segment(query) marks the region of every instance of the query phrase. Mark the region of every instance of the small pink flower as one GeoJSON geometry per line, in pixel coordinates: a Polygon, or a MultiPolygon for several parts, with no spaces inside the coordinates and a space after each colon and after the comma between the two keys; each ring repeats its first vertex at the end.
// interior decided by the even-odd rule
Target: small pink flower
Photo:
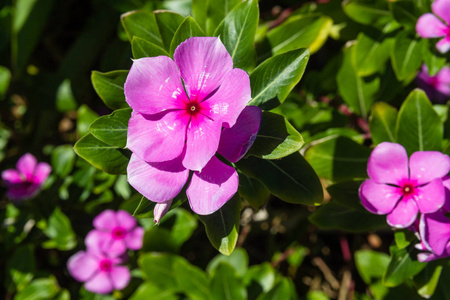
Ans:
{"type": "Polygon", "coordinates": [[[96,217],[93,222],[95,229],[91,230],[86,237],[85,242],[87,247],[99,247],[102,251],[119,255],[124,253],[127,249],[138,250],[142,247],[144,231],[142,227],[138,226],[136,221],[128,212],[121,210],[115,212],[112,210],[105,210],[96,217]]]}
{"type": "Polygon", "coordinates": [[[107,252],[102,252],[89,247],[87,251],[80,251],[70,257],[67,263],[68,270],[72,277],[81,282],[85,282],[84,287],[89,291],[94,293],[105,294],[115,290],[121,290],[127,286],[131,277],[129,269],[125,266],[118,265],[123,262],[122,258],[114,256],[107,252]]]}
{"type": "Polygon", "coordinates": [[[435,212],[443,206],[445,201],[445,191],[442,178],[447,175],[450,169],[450,158],[442,153],[434,151],[419,151],[412,154],[409,160],[405,149],[399,144],[385,142],[380,144],[373,150],[369,159],[367,172],[370,178],[362,183],[359,192],[362,203],[366,209],[375,214],[387,214],[387,221],[389,225],[398,228],[406,228],[412,225],[416,219],[418,212],[425,213],[435,212]]]}
{"type": "Polygon", "coordinates": [[[126,100],[133,110],[128,126],[127,146],[138,159],[150,163],[157,163],[181,160],[182,168],[198,171],[202,170],[215,154],[218,148],[222,127],[228,128],[234,125],[238,116],[251,98],[249,75],[244,71],[233,67],[233,60],[218,37],[192,37],[180,44],[175,50],[174,60],[165,56],[151,57],[134,60],[124,87],[126,100]]]}
{"type": "Polygon", "coordinates": [[[44,162],[38,163],[35,157],[28,152],[19,159],[16,165],[16,169],[7,169],[2,172],[2,179],[8,190],[6,196],[14,200],[28,199],[34,197],[39,191],[42,185],[50,174],[51,170],[50,165],[44,162]]]}
{"type": "Polygon", "coordinates": [[[434,14],[428,13],[421,16],[418,20],[416,26],[416,30],[419,35],[424,38],[434,38],[443,37],[436,45],[438,51],[442,53],[446,53],[450,48],[450,0],[435,0],[432,5],[432,10],[434,14]]]}
{"type": "MultiPolygon", "coordinates": [[[[184,187],[189,177],[189,170],[183,166],[182,162],[184,155],[184,151],[181,156],[171,161],[156,163],[150,163],[141,159],[133,153],[127,170],[129,183],[140,193],[150,200],[159,203],[164,203],[174,198],[184,187]]],[[[238,174],[234,168],[224,163],[214,155],[202,170],[193,172],[192,178],[186,192],[192,210],[198,214],[203,215],[211,214],[220,208],[236,193],[238,186],[238,174]]],[[[262,113],[260,108],[253,106],[248,106],[241,113],[233,127],[222,129],[217,153],[232,162],[236,162],[244,156],[253,143],[260,126],[262,113]]],[[[157,207],[156,222],[162,216],[157,210],[163,207],[157,207]]]]}
{"type": "Polygon", "coordinates": [[[423,64],[422,68],[417,77],[417,82],[419,86],[424,90],[429,98],[436,101],[441,102],[445,102],[450,96],[450,67],[443,67],[436,75],[432,76],[429,75],[427,66],[423,64]]]}

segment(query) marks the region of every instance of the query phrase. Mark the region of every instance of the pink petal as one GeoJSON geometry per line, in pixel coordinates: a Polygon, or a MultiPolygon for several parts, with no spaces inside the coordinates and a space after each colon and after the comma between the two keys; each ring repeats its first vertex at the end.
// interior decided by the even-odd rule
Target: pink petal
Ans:
{"type": "Polygon", "coordinates": [[[131,157],[127,170],[129,183],[140,193],[148,199],[155,202],[163,202],[174,198],[181,190],[187,181],[190,172],[182,166],[181,161],[182,156],[171,161],[159,163],[148,163],[140,159],[134,154],[131,157]]]}
{"type": "Polygon", "coordinates": [[[221,86],[213,96],[205,101],[212,107],[212,111],[219,112],[223,122],[226,123],[226,127],[230,127],[234,125],[238,117],[251,99],[251,93],[249,76],[246,72],[240,69],[232,69],[224,79],[221,86]]]}
{"type": "Polygon", "coordinates": [[[113,284],[109,273],[105,272],[98,272],[98,273],[86,282],[84,286],[86,290],[90,291],[91,292],[101,294],[105,294],[110,292],[114,290],[113,284]]]}
{"type": "Polygon", "coordinates": [[[419,151],[413,153],[410,158],[409,166],[410,168],[410,180],[417,180],[417,185],[425,184],[437,178],[441,178],[448,174],[450,170],[450,158],[446,155],[436,151],[419,151]]]}
{"type": "Polygon", "coordinates": [[[422,252],[424,253],[419,253],[417,256],[417,260],[420,262],[428,262],[445,257],[443,256],[438,256],[430,252],[422,252]]]}
{"type": "Polygon", "coordinates": [[[360,192],[362,203],[366,209],[373,213],[378,214],[387,214],[391,212],[394,208],[398,202],[402,195],[400,188],[399,188],[384,184],[379,184],[372,180],[369,179],[364,181],[360,188],[360,192]]]}
{"type": "Polygon", "coordinates": [[[450,1],[446,0],[435,0],[432,5],[432,9],[433,13],[440,17],[443,20],[448,24],[450,24],[450,1]]]}
{"type": "Polygon", "coordinates": [[[445,36],[447,28],[445,24],[434,15],[430,13],[426,13],[419,18],[416,24],[416,30],[419,35],[423,38],[432,38],[445,36]]]}
{"type": "Polygon", "coordinates": [[[260,126],[262,116],[262,112],[260,108],[255,106],[247,106],[239,116],[235,125],[230,128],[223,128],[221,135],[218,149],[218,153],[231,162],[236,162],[244,156],[253,144],[260,126]]]}
{"type": "Polygon", "coordinates": [[[135,219],[129,212],[122,210],[118,210],[116,213],[116,219],[119,226],[122,227],[127,230],[131,230],[133,228],[137,225],[137,223],[135,219]]]}
{"type": "Polygon", "coordinates": [[[450,176],[447,176],[442,179],[442,180],[445,190],[445,199],[446,199],[442,208],[444,211],[449,212],[450,212],[450,176]]]}
{"type": "Polygon", "coordinates": [[[125,242],[128,248],[132,250],[138,250],[142,248],[143,241],[143,237],[145,232],[143,228],[141,227],[136,227],[135,229],[130,232],[127,233],[125,240],[125,242]]]}
{"type": "Polygon", "coordinates": [[[102,255],[105,253],[111,254],[113,256],[118,256],[126,252],[126,248],[123,242],[117,243],[112,237],[111,232],[100,231],[95,229],[90,231],[87,235],[85,239],[85,244],[87,248],[90,252],[102,255]]]}
{"type": "Polygon", "coordinates": [[[31,179],[34,173],[36,167],[37,161],[35,157],[31,154],[27,153],[21,157],[18,161],[16,165],[16,167],[20,173],[21,173],[27,177],[27,179],[31,179]]]}
{"type": "Polygon", "coordinates": [[[186,192],[192,210],[198,214],[203,215],[211,214],[219,209],[236,193],[238,186],[238,176],[235,169],[223,163],[214,156],[207,165],[203,168],[201,172],[194,172],[191,182],[186,192]]]}
{"type": "Polygon", "coordinates": [[[140,158],[148,162],[159,162],[171,160],[179,156],[183,150],[185,144],[186,134],[186,128],[190,118],[182,111],[172,111],[152,116],[133,112],[128,125],[127,147],[140,158]]]}
{"type": "Polygon", "coordinates": [[[115,213],[112,209],[107,209],[95,217],[93,221],[93,224],[96,229],[102,230],[111,231],[113,228],[118,226],[116,219],[115,213]]]}
{"type": "Polygon", "coordinates": [[[188,126],[186,142],[186,154],[182,162],[184,167],[190,170],[200,171],[204,167],[217,151],[220,138],[222,123],[208,118],[199,114],[197,116],[192,118],[189,126],[188,126]]]}
{"type": "Polygon", "coordinates": [[[423,214],[421,218],[420,227],[420,233],[423,243],[437,255],[442,255],[446,249],[446,247],[450,238],[450,221],[444,214],[440,212],[429,214],[423,214]]]}
{"type": "Polygon", "coordinates": [[[15,169],[7,169],[2,172],[2,179],[5,185],[8,186],[12,185],[19,184],[23,183],[23,178],[21,178],[20,173],[15,169]]]}
{"type": "Polygon", "coordinates": [[[412,225],[417,218],[418,208],[415,201],[410,197],[404,197],[387,217],[387,223],[391,226],[397,228],[406,228],[412,225]]]}
{"type": "Polygon", "coordinates": [[[52,169],[50,165],[44,162],[42,162],[37,164],[34,174],[33,182],[36,184],[40,184],[44,183],[47,178],[51,172],[52,169]]]}
{"type": "Polygon", "coordinates": [[[153,211],[154,217],[154,222],[158,225],[161,219],[169,210],[172,203],[172,200],[169,200],[164,202],[158,203],[156,204],[153,211]]]}
{"type": "Polygon", "coordinates": [[[438,78],[438,80],[440,83],[450,85],[450,67],[443,67],[436,75],[438,78]]]}
{"type": "Polygon", "coordinates": [[[370,178],[378,183],[384,183],[400,185],[400,182],[408,178],[409,174],[408,165],[408,157],[405,149],[400,144],[384,142],[375,147],[369,158],[367,171],[370,178]]]}
{"type": "Polygon", "coordinates": [[[450,36],[447,36],[445,37],[439,41],[438,42],[436,45],[436,47],[440,53],[445,53],[449,51],[450,49],[450,36]]]}
{"type": "Polygon", "coordinates": [[[148,57],[134,60],[124,86],[124,91],[127,103],[136,111],[145,114],[155,114],[167,110],[181,108],[188,100],[181,81],[180,72],[174,61],[168,57],[164,56],[148,57]]]}
{"type": "Polygon", "coordinates": [[[445,190],[441,179],[435,179],[428,184],[424,186],[416,188],[417,192],[413,197],[414,198],[421,213],[431,213],[436,211],[441,208],[444,204],[445,200],[445,190]]]}
{"type": "Polygon", "coordinates": [[[217,89],[221,84],[228,72],[232,70],[233,66],[232,58],[228,53],[225,47],[222,43],[219,38],[213,37],[192,37],[180,44],[176,49],[174,55],[174,59],[180,70],[187,91],[190,99],[202,101],[211,93],[217,89]]]}
{"type": "Polygon", "coordinates": [[[114,266],[110,273],[110,277],[115,290],[120,290],[126,287],[128,284],[131,278],[131,276],[130,272],[128,268],[124,266],[114,266]]]}
{"type": "Polygon", "coordinates": [[[26,183],[22,183],[24,184],[18,184],[14,186],[9,187],[9,188],[6,194],[7,197],[13,200],[23,200],[33,198],[38,193],[40,189],[40,185],[30,184],[26,183]]]}
{"type": "Polygon", "coordinates": [[[68,270],[72,277],[78,281],[83,282],[89,279],[98,269],[98,261],[95,256],[93,256],[88,253],[84,251],[79,251],[69,258],[67,265],[68,270]]]}

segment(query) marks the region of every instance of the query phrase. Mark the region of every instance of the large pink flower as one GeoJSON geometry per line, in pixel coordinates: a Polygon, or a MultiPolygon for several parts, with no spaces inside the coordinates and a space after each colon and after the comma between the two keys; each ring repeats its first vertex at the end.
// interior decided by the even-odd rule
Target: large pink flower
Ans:
{"type": "Polygon", "coordinates": [[[222,127],[230,127],[234,125],[238,116],[251,98],[249,75],[244,71],[233,67],[232,59],[218,37],[192,37],[180,44],[175,50],[174,60],[165,56],[151,57],[134,60],[124,87],[127,102],[133,110],[128,127],[127,147],[133,152],[135,158],[149,163],[161,163],[162,168],[175,162],[182,165],[183,169],[200,171],[207,165],[218,149],[222,127]]]}
{"type": "Polygon", "coordinates": [[[443,67],[436,75],[432,76],[429,75],[427,66],[423,64],[422,68],[417,77],[417,82],[419,86],[424,90],[429,98],[436,101],[441,102],[445,102],[450,96],[450,67],[443,67]]]}
{"type": "Polygon", "coordinates": [[[28,152],[19,159],[16,165],[16,169],[7,169],[2,172],[2,179],[8,190],[6,196],[14,200],[28,199],[34,197],[39,191],[42,185],[50,174],[51,170],[50,165],[44,162],[38,163],[35,157],[28,152]]]}
{"type": "Polygon", "coordinates": [[[87,247],[99,247],[102,251],[119,255],[124,253],[127,249],[138,250],[142,247],[144,231],[142,227],[138,226],[136,221],[128,212],[121,210],[115,212],[112,210],[108,209],[96,216],[93,222],[95,229],[90,231],[86,237],[85,242],[87,247]]]}
{"type": "MultiPolygon", "coordinates": [[[[155,221],[157,222],[167,210],[170,201],[182,190],[189,178],[189,170],[183,166],[184,152],[180,156],[168,162],[150,163],[145,161],[133,153],[127,170],[129,183],[138,191],[148,199],[158,203],[155,213],[155,221]]],[[[236,193],[238,186],[238,176],[236,170],[223,162],[214,155],[202,170],[193,172],[191,181],[186,192],[192,210],[198,214],[205,215],[213,213],[220,208],[236,193]]],[[[254,141],[260,125],[262,113],[258,107],[248,106],[242,112],[234,125],[230,128],[223,129],[220,138],[218,153],[226,159],[232,162],[236,162],[244,156],[254,141]]]]}
{"type": "Polygon", "coordinates": [[[416,30],[419,35],[424,38],[434,38],[443,37],[436,45],[437,49],[442,53],[446,53],[450,48],[450,0],[435,0],[432,5],[432,10],[434,14],[428,13],[421,16],[418,20],[416,26],[416,30]]]}
{"type": "Polygon", "coordinates": [[[387,221],[391,226],[399,228],[406,228],[413,224],[417,217],[418,212],[425,213],[435,212],[443,206],[445,201],[445,191],[442,178],[447,175],[450,169],[450,158],[442,153],[434,151],[419,151],[412,154],[408,163],[408,156],[405,149],[399,144],[385,142],[378,145],[371,154],[368,164],[368,174],[370,179],[364,181],[360,188],[360,197],[366,209],[377,214],[387,214],[387,221]]]}

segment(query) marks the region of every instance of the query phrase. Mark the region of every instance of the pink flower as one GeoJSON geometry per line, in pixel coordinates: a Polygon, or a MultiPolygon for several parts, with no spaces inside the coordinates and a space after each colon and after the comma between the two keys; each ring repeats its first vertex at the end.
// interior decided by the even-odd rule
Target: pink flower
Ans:
{"type": "Polygon", "coordinates": [[[96,217],[93,222],[95,229],[89,232],[85,240],[86,246],[98,248],[102,251],[119,255],[124,253],[127,249],[136,250],[140,249],[142,247],[144,231],[142,227],[138,226],[136,221],[128,212],[121,210],[115,212],[112,210],[105,210],[96,217]]]}
{"type": "Polygon", "coordinates": [[[378,145],[372,152],[368,164],[368,174],[370,178],[362,183],[359,192],[362,203],[366,209],[375,214],[387,214],[387,221],[389,225],[399,228],[406,228],[412,225],[416,219],[418,212],[425,213],[435,212],[443,206],[445,201],[445,191],[442,179],[450,171],[450,158],[442,153],[434,151],[419,151],[412,154],[409,160],[405,149],[399,144],[385,142],[378,145]]]}
{"type": "MultiPolygon", "coordinates": [[[[161,169],[175,162],[184,169],[199,171],[203,169],[215,154],[218,148],[222,127],[228,128],[234,125],[238,116],[251,98],[249,75],[244,71],[233,67],[232,59],[218,37],[192,37],[180,44],[175,50],[174,60],[165,56],[151,57],[134,60],[124,87],[126,100],[133,110],[128,127],[127,147],[133,152],[135,158],[150,163],[161,163],[161,169]]],[[[173,179],[175,186],[178,179],[173,179]]]]}
{"type": "Polygon", "coordinates": [[[436,45],[438,51],[442,53],[446,53],[450,48],[450,0],[435,0],[432,5],[432,10],[434,14],[428,13],[421,16],[418,20],[416,26],[416,30],[419,35],[424,38],[434,38],[443,37],[436,45]]]}
{"type": "Polygon", "coordinates": [[[128,285],[131,276],[128,267],[118,265],[123,262],[122,258],[112,255],[108,252],[102,252],[97,249],[91,248],[86,251],[80,251],[70,257],[67,263],[68,270],[72,277],[81,282],[85,282],[84,287],[85,285],[86,290],[96,293],[103,294],[108,293],[114,290],[119,290],[124,288],[128,285]]]}
{"type": "Polygon", "coordinates": [[[450,96],[450,67],[443,67],[436,75],[432,76],[429,75],[427,66],[423,64],[422,68],[417,77],[417,82],[420,87],[425,91],[430,99],[440,102],[445,102],[450,96]]]}
{"type": "Polygon", "coordinates": [[[35,157],[28,152],[19,159],[16,165],[16,169],[7,169],[2,172],[2,179],[8,190],[6,196],[14,200],[28,199],[34,197],[39,191],[42,185],[50,174],[51,170],[50,165],[44,162],[38,163],[35,157]]]}
{"type": "Polygon", "coordinates": [[[426,252],[418,254],[418,259],[421,261],[429,261],[450,256],[450,220],[445,215],[443,211],[439,210],[438,212],[427,214],[423,214],[420,220],[420,231],[421,243],[415,247],[426,252]]]}
{"type": "MultiPolygon", "coordinates": [[[[184,150],[182,155],[170,161],[155,163],[149,163],[139,158],[136,154],[132,155],[127,171],[129,183],[140,193],[150,200],[162,204],[174,198],[184,187],[189,177],[189,170],[183,166],[184,150]]],[[[236,193],[238,186],[238,175],[234,168],[224,163],[214,155],[202,170],[193,172],[191,181],[186,191],[190,206],[195,213],[202,215],[211,214],[220,208],[236,193]]],[[[258,107],[248,106],[243,110],[233,127],[222,129],[218,149],[218,153],[231,162],[236,162],[244,156],[253,143],[260,126],[262,112],[258,107]]],[[[162,216],[162,212],[158,206],[155,213],[155,222],[162,216]]]]}

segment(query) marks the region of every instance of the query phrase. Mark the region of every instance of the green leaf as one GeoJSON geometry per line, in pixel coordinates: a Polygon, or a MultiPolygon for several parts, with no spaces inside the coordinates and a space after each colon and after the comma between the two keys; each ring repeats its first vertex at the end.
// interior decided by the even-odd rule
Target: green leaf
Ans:
{"type": "Polygon", "coordinates": [[[236,164],[239,170],[250,177],[258,179],[276,196],[282,200],[291,203],[310,205],[318,205],[322,203],[323,199],[323,195],[322,186],[319,179],[312,168],[300,153],[295,153],[278,160],[264,160],[253,157],[241,160],[236,164]]]}
{"type": "Polygon", "coordinates": [[[363,0],[349,0],[343,2],[343,10],[350,18],[359,23],[379,27],[384,25],[393,19],[390,11],[388,9],[386,1],[382,0],[369,1],[363,0]]]}
{"type": "Polygon", "coordinates": [[[96,138],[101,141],[109,145],[114,146],[120,148],[124,148],[126,145],[127,138],[128,122],[131,116],[132,109],[126,108],[124,109],[116,110],[111,114],[106,116],[102,116],[91,124],[89,128],[89,132],[96,138]]]}
{"type": "Polygon", "coordinates": [[[382,277],[386,270],[390,262],[390,258],[387,254],[370,250],[360,250],[355,252],[355,263],[359,274],[366,284],[370,284],[376,281],[382,277]]]}
{"type": "Polygon", "coordinates": [[[236,68],[240,68],[248,71],[254,67],[256,60],[256,53],[254,43],[254,39],[259,19],[258,0],[250,0],[241,3],[230,12],[222,22],[215,32],[213,36],[219,36],[233,60],[233,66],[236,68]]]}
{"type": "Polygon", "coordinates": [[[374,145],[378,144],[385,141],[396,143],[395,131],[395,127],[398,111],[397,113],[397,109],[384,102],[377,102],[372,106],[371,115],[369,119],[369,125],[372,141],[374,145]]]}
{"type": "Polygon", "coordinates": [[[74,147],[75,152],[81,157],[96,167],[110,174],[126,174],[126,170],[129,160],[129,151],[113,146],[107,144],[97,139],[91,134],[87,134],[76,143],[74,147]]]}
{"type": "Polygon", "coordinates": [[[423,40],[422,41],[422,55],[424,62],[427,66],[429,75],[433,76],[437,74],[445,65],[446,63],[446,57],[441,54],[442,53],[437,52],[435,45],[429,42],[432,40],[425,39],[423,40]]]}
{"type": "Polygon", "coordinates": [[[188,16],[180,25],[175,33],[170,46],[170,54],[173,55],[175,51],[175,50],[178,46],[180,44],[187,39],[191,37],[198,36],[203,37],[201,36],[205,36],[205,34],[198,24],[192,17],[188,16]]]}
{"type": "Polygon", "coordinates": [[[3,66],[0,66],[0,100],[1,100],[5,99],[6,93],[9,87],[11,79],[11,73],[9,69],[3,66]]]}
{"type": "MultiPolygon", "coordinates": [[[[234,8],[242,1],[238,0],[216,0],[212,1],[208,0],[204,2],[198,1],[193,1],[198,3],[198,5],[204,5],[204,14],[206,15],[205,30],[208,36],[212,35],[216,30],[216,29],[222,21],[230,12],[234,8]]],[[[196,18],[197,21],[202,19],[196,18]]]]}
{"type": "Polygon", "coordinates": [[[76,127],[78,136],[82,136],[89,132],[89,128],[90,124],[98,118],[98,114],[96,113],[86,105],[85,106],[84,104],[79,107],[78,112],[78,118],[76,127]]]}
{"type": "MultiPolygon", "coordinates": [[[[259,285],[264,293],[266,293],[272,289],[275,283],[276,275],[275,271],[269,262],[265,262],[258,265],[254,265],[250,267],[248,271],[245,275],[244,280],[245,285],[248,286],[255,282],[259,285]]],[[[258,288],[258,294],[260,291],[258,288]]]]}
{"type": "Polygon", "coordinates": [[[309,51],[306,49],[299,49],[269,58],[258,66],[250,75],[250,79],[252,95],[252,100],[248,103],[251,105],[261,106],[266,102],[277,96],[279,101],[282,102],[286,99],[288,95],[301,79],[306,67],[309,57],[309,51]]]}
{"type": "Polygon", "coordinates": [[[168,52],[167,52],[162,48],[144,39],[137,37],[133,37],[133,39],[131,43],[132,45],[132,51],[134,59],[137,59],[145,57],[153,57],[162,55],[167,56],[169,56],[168,52]]]}
{"type": "Polygon", "coordinates": [[[53,277],[48,278],[40,278],[34,280],[21,291],[15,295],[14,300],[27,300],[31,299],[36,300],[46,300],[51,299],[56,296],[60,289],[56,281],[53,277]]]}
{"type": "Polygon", "coordinates": [[[291,299],[291,291],[289,282],[287,278],[284,278],[278,282],[278,283],[274,286],[275,287],[266,294],[262,294],[259,298],[258,296],[257,300],[265,300],[286,299],[291,299]]]}
{"type": "Polygon", "coordinates": [[[371,152],[369,148],[360,145],[346,137],[337,137],[333,138],[323,139],[323,141],[316,141],[313,146],[312,146],[306,150],[305,157],[317,173],[319,177],[328,179],[336,182],[367,177],[366,169],[369,156],[371,152]]]}
{"type": "Polygon", "coordinates": [[[98,95],[109,108],[113,109],[127,108],[129,107],[125,100],[124,89],[124,84],[128,74],[128,71],[115,71],[103,73],[97,71],[93,71],[91,76],[91,80],[94,88],[98,95]]]}
{"type": "Polygon", "coordinates": [[[411,252],[415,249],[412,247],[401,249],[399,249],[394,245],[390,247],[391,256],[391,260],[385,273],[383,277],[383,284],[389,287],[394,287],[400,285],[408,279],[411,278],[420,272],[426,265],[426,263],[422,263],[416,260],[411,257],[411,252]]]}
{"type": "Polygon", "coordinates": [[[424,298],[430,298],[435,292],[437,287],[440,280],[441,275],[443,272],[444,267],[437,262],[433,262],[428,264],[427,264],[425,268],[418,275],[414,277],[414,282],[416,286],[418,294],[424,298]]]}
{"type": "Polygon", "coordinates": [[[236,270],[227,263],[223,262],[222,261],[216,269],[212,276],[211,281],[211,299],[218,300],[241,300],[247,299],[247,293],[244,285],[242,279],[237,276],[236,270]]]}
{"type": "Polygon", "coordinates": [[[180,298],[175,294],[176,292],[175,291],[164,289],[159,288],[157,285],[152,282],[146,281],[139,285],[138,289],[133,293],[130,299],[131,300],[146,300],[150,299],[167,300],[177,300],[180,298]]]}
{"type": "Polygon", "coordinates": [[[14,251],[13,255],[6,260],[6,284],[11,282],[16,286],[16,290],[20,291],[28,285],[33,278],[36,271],[36,265],[34,249],[34,245],[24,245],[19,247],[14,251]]]}
{"type": "MultiPolygon", "coordinates": [[[[58,88],[56,94],[56,106],[57,110],[61,112],[65,112],[69,111],[76,110],[77,106],[78,106],[76,101],[72,92],[70,80],[69,79],[65,79],[58,88]]],[[[1,97],[1,90],[0,92],[0,99],[1,97]]]]}
{"type": "Polygon", "coordinates": [[[160,47],[164,47],[163,41],[161,36],[155,16],[154,12],[142,11],[134,11],[123,14],[121,17],[121,22],[126,32],[130,42],[134,39],[132,38],[136,36],[146,40],[160,47]]]}
{"type": "Polygon", "coordinates": [[[375,95],[379,88],[380,84],[379,78],[364,78],[358,75],[354,66],[352,63],[352,53],[356,46],[352,46],[344,50],[344,59],[340,69],[337,75],[337,79],[338,89],[344,100],[355,113],[366,119],[371,106],[375,99],[375,95]]]}
{"type": "Polygon", "coordinates": [[[411,1],[398,0],[393,2],[389,2],[389,7],[395,20],[402,25],[405,29],[410,31],[414,31],[418,19],[422,13],[418,9],[415,2],[411,1]]]}
{"type": "Polygon", "coordinates": [[[422,46],[420,40],[416,40],[409,37],[407,32],[400,32],[397,36],[391,49],[391,62],[397,78],[401,81],[407,79],[417,72],[422,62],[422,54],[421,56],[422,46]]]}
{"type": "Polygon", "coordinates": [[[174,269],[174,265],[175,261],[178,257],[174,255],[170,254],[154,252],[155,253],[146,253],[140,256],[138,261],[140,268],[144,273],[146,279],[155,284],[159,287],[168,291],[172,290],[178,290],[178,287],[176,279],[177,275],[174,269]]]}
{"type": "Polygon", "coordinates": [[[234,250],[238,237],[241,203],[240,197],[236,193],[222,208],[210,215],[199,215],[199,217],[205,226],[206,231],[208,238],[213,246],[221,253],[225,255],[230,255],[234,250]]]}
{"type": "Polygon", "coordinates": [[[170,50],[170,46],[174,35],[178,28],[184,20],[183,16],[177,13],[170,11],[155,11],[154,13],[159,29],[164,46],[165,50],[168,51],[170,50]]]}
{"type": "Polygon", "coordinates": [[[179,258],[174,261],[173,269],[176,275],[176,281],[179,288],[182,291],[191,299],[196,300],[207,300],[211,299],[210,294],[209,286],[210,282],[206,275],[202,270],[197,267],[189,264],[186,260],[179,258]]]}
{"type": "Polygon", "coordinates": [[[363,209],[359,195],[359,188],[362,182],[363,181],[346,181],[344,182],[337,183],[327,187],[327,190],[331,197],[333,201],[350,208],[359,209],[363,209]]]}
{"type": "Polygon", "coordinates": [[[262,182],[257,179],[249,177],[239,171],[239,187],[238,191],[240,196],[250,204],[255,210],[259,210],[260,207],[269,199],[270,195],[270,191],[266,188],[262,182]]]}
{"type": "Polygon", "coordinates": [[[72,171],[76,156],[72,146],[70,145],[63,145],[55,148],[52,152],[51,157],[52,169],[53,173],[58,175],[59,177],[63,178],[70,174],[71,170],[72,171]]]}
{"type": "Polygon", "coordinates": [[[269,112],[263,112],[260,128],[257,134],[256,139],[248,154],[265,159],[279,159],[298,151],[303,146],[304,142],[301,135],[283,116],[269,112]]]}
{"type": "Polygon", "coordinates": [[[387,39],[384,34],[380,34],[375,38],[368,35],[363,32],[360,32],[357,38],[357,42],[352,51],[351,50],[353,64],[355,68],[357,75],[361,77],[368,76],[378,72],[384,69],[386,61],[388,60],[390,55],[391,39],[387,39]]]}
{"type": "Polygon", "coordinates": [[[396,132],[397,142],[404,146],[409,155],[416,151],[428,151],[432,150],[441,151],[443,132],[443,126],[438,115],[433,108],[425,93],[421,90],[417,89],[410,93],[402,105],[399,112],[396,125],[396,132]]]}
{"type": "Polygon", "coordinates": [[[247,252],[243,248],[239,248],[232,252],[229,256],[227,256],[220,254],[213,258],[209,263],[206,270],[209,274],[214,274],[215,270],[222,262],[226,262],[236,270],[239,277],[243,278],[246,273],[247,273],[249,260],[247,252]]]}
{"type": "Polygon", "coordinates": [[[59,207],[56,207],[53,212],[50,216],[47,223],[45,227],[41,228],[46,236],[51,239],[43,243],[43,247],[50,249],[55,248],[62,251],[72,250],[77,244],[76,240],[76,236],[72,228],[71,223],[68,217],[63,213],[59,207]]]}

